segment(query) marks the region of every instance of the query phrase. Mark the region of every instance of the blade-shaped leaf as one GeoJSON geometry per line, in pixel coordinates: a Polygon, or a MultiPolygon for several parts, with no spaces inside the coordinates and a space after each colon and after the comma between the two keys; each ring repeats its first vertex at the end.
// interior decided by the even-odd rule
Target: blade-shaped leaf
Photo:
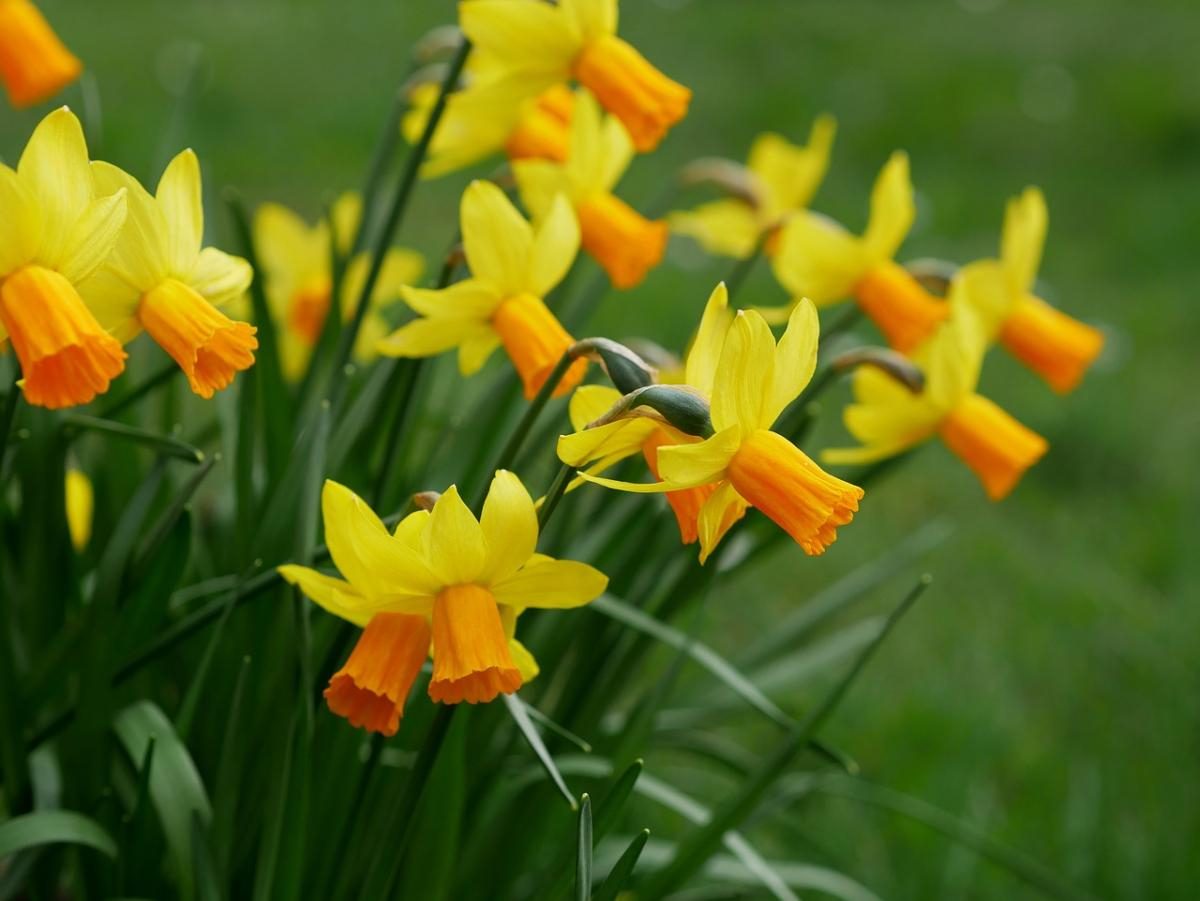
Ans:
{"type": "Polygon", "coordinates": [[[568,788],[552,757],[527,712],[524,704],[517,695],[502,695],[505,704],[520,732],[535,754],[553,783],[574,811],[577,806],[575,798],[568,788]]]}
{"type": "Polygon", "coordinates": [[[116,858],[117,847],[110,835],[95,821],[79,813],[61,810],[41,810],[12,818],[0,824],[0,860],[18,852],[43,845],[63,843],[80,845],[92,848],[111,858],[116,858]]]}

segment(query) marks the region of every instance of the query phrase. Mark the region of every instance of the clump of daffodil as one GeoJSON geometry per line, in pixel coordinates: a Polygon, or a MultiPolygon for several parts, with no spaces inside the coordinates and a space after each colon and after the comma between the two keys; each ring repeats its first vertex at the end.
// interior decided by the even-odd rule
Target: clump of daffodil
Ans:
{"type": "Polygon", "coordinates": [[[1045,239],[1047,224],[1047,210],[1042,192],[1035,188],[1029,188],[1008,203],[1003,228],[999,260],[979,261],[968,266],[977,276],[962,281],[963,290],[950,293],[951,303],[964,302],[981,320],[987,337],[999,340],[1012,354],[1037,373],[1057,392],[1066,393],[1074,389],[1104,346],[1104,336],[1100,331],[1054,308],[1032,293],[1045,239]]]}
{"type": "Polygon", "coordinates": [[[667,243],[668,229],[665,222],[649,220],[613,194],[613,189],[632,160],[634,149],[626,129],[614,116],[604,116],[589,91],[582,90],[577,93],[570,129],[570,150],[565,163],[530,159],[513,162],[512,169],[524,204],[538,222],[548,215],[557,196],[565,196],[571,203],[579,221],[582,247],[604,267],[614,287],[624,289],[635,287],[661,260],[667,243]]]}
{"type": "Polygon", "coordinates": [[[94,491],[91,481],[83,471],[71,466],[66,472],[65,481],[65,508],[68,530],[74,549],[79,552],[84,551],[91,538],[94,507],[94,491]]]}
{"type": "MultiPolygon", "coordinates": [[[[284,376],[293,381],[301,378],[325,325],[332,298],[332,258],[334,246],[342,257],[349,255],[361,217],[361,200],[355,193],[341,195],[331,209],[332,230],[325,219],[311,226],[293,211],[277,203],[265,203],[256,210],[253,231],[268,303],[276,327],[284,376]]],[[[413,250],[389,247],[371,295],[367,313],[355,342],[354,357],[361,362],[373,358],[378,340],[390,330],[382,311],[399,298],[402,287],[418,281],[424,268],[423,256],[413,250]]],[[[339,291],[339,305],[343,321],[352,317],[370,267],[370,255],[365,252],[353,255],[345,264],[339,291]]]]}
{"type": "Polygon", "coordinates": [[[605,591],[607,577],[587,564],[555,559],[536,553],[538,524],[533,501],[519,479],[508,471],[498,471],[477,520],[452,485],[428,510],[418,510],[401,521],[392,534],[366,504],[348,489],[331,481],[325,484],[322,500],[326,542],[342,579],[296,565],[280,566],[280,573],[321,607],[365,630],[345,664],[332,678],[324,694],[331,710],[359,727],[389,735],[396,732],[410,688],[430,653],[434,666],[428,691],[432,701],[446,703],[482,703],[515,691],[538,672],[533,656],[514,638],[517,617],[528,608],[573,608],[588,603],[605,591]]]}
{"type": "Polygon", "coordinates": [[[778,243],[770,259],[777,278],[794,297],[806,296],[822,307],[852,296],[864,313],[876,324],[892,347],[907,354],[920,345],[949,313],[945,303],[929,294],[910,273],[893,260],[916,215],[907,155],[899,151],[891,156],[875,182],[871,197],[869,224],[860,238],[824,216],[806,210],[791,217],[778,234],[778,243]]]}
{"type": "Polygon", "coordinates": [[[622,120],[639,152],[652,151],[671,127],[685,116],[691,96],[690,90],[661,74],[634,47],[617,36],[617,0],[565,0],[553,5],[536,0],[468,0],[459,4],[459,24],[481,58],[480,64],[487,77],[523,86],[525,96],[534,97],[553,85],[573,80],[588,88],[604,108],[622,120]]]}
{"type": "Polygon", "coordinates": [[[251,367],[258,344],[253,325],[232,320],[217,308],[242,296],[254,275],[247,261],[212,247],[203,247],[203,215],[200,167],[194,151],[184,150],[167,165],[153,196],[131,175],[104,161],[91,164],[95,182],[102,191],[125,191],[129,217],[110,258],[83,286],[100,322],[124,344],[144,330],[180,365],[194,393],[206,399],[231,384],[236,373],[251,367]]]}
{"type": "MultiPolygon", "coordinates": [[[[426,357],[457,348],[460,371],[467,376],[479,370],[496,348],[502,344],[522,381],[526,397],[535,396],[573,340],[546,305],[542,297],[564,277],[579,249],[579,227],[566,198],[558,197],[536,230],[522,217],[500,188],[490,182],[474,181],[464,193],[459,211],[464,251],[471,277],[442,290],[403,288],[402,297],[420,316],[378,342],[379,353],[391,356],[426,357]]],[[[588,364],[579,358],[568,369],[554,392],[564,394],[580,382],[588,364]]]]}
{"type": "Polygon", "coordinates": [[[808,207],[826,174],[837,124],[831,116],[822,115],[815,120],[806,145],[795,145],[777,133],[765,133],[758,136],[752,145],[746,167],[737,167],[742,189],[736,195],[703,204],[692,210],[673,212],[668,219],[672,231],[694,238],[709,253],[741,259],[747,258],[763,243],[768,254],[774,252],[776,242],[772,238],[789,217],[808,207]]]}
{"type": "MultiPolygon", "coordinates": [[[[563,161],[568,157],[569,131],[574,95],[565,83],[553,84],[531,97],[522,80],[486,78],[473,63],[480,57],[472,53],[464,75],[465,86],[450,95],[431,141],[421,172],[424,177],[437,177],[473,164],[502,151],[511,160],[541,158],[563,161]]],[[[415,85],[408,94],[409,108],[401,123],[401,131],[407,141],[415,145],[423,132],[442,88],[439,81],[427,80],[415,85]]]]}
{"type": "Polygon", "coordinates": [[[63,44],[36,6],[28,0],[0,0],[0,76],[13,106],[20,108],[32,106],[50,98],[76,79],[82,71],[82,63],[63,44]]]}
{"type": "MultiPolygon", "coordinates": [[[[924,389],[918,394],[875,367],[861,367],[855,371],[853,382],[855,403],[846,407],[843,419],[848,430],[862,443],[862,447],[825,450],[821,460],[833,464],[869,463],[893,456],[936,435],[978,476],[991,500],[1000,500],[1012,491],[1024,472],[1041,458],[1048,448],[1047,442],[976,391],[987,341],[981,321],[964,309],[943,323],[912,359],[925,373],[924,389]]],[[[976,277],[964,269],[952,291],[962,290],[961,280],[976,277]]]]}
{"type": "MultiPolygon", "coordinates": [[[[725,286],[719,286],[710,299],[699,333],[687,360],[688,384],[711,401],[712,436],[703,440],[655,447],[658,484],[619,482],[581,471],[585,479],[621,490],[658,493],[712,486],[712,491],[699,510],[696,522],[702,560],[707,558],[725,532],[749,505],[758,509],[787,532],[810,556],[822,553],[836,538],[836,529],[852,521],[864,490],[826,473],[788,439],[770,429],[777,418],[808,384],[815,367],[819,325],[814,304],[804,299],[795,305],[782,338],[777,345],[764,318],[753,309],[728,316],[725,286]]],[[[567,437],[565,462],[599,459],[588,439],[567,437]]]]}
{"type": "Polygon", "coordinates": [[[126,356],[119,342],[102,327],[89,305],[91,299],[80,286],[108,258],[121,233],[126,214],[126,191],[114,187],[107,193],[98,191],[89,166],[86,145],[78,119],[65,107],[48,114],[36,128],[14,170],[0,164],[0,340],[7,336],[21,365],[23,394],[29,403],[56,409],[86,403],[107,390],[111,380],[123,370],[126,356]]]}

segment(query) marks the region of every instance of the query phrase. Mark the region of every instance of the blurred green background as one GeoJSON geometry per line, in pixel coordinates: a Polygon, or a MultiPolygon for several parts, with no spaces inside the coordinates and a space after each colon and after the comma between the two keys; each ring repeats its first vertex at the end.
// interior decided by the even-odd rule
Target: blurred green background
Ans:
{"type": "MultiPolygon", "coordinates": [[[[1190,895],[1200,880],[1200,720],[1196,663],[1200,645],[1200,504],[1196,286],[1200,207],[1200,11],[1193,0],[1132,4],[1109,0],[938,0],[810,2],[799,0],[625,0],[621,31],[663,69],[696,90],[691,113],[653,156],[636,161],[620,192],[637,205],[659,198],[681,164],[701,154],[742,158],[755,134],[771,128],[800,140],[816,112],[832,111],[840,125],[831,173],[814,206],[860,229],[872,177],[893,147],[909,150],[919,194],[919,220],[901,256],[963,260],[994,252],[1004,200],[1030,182],[1043,186],[1051,207],[1051,230],[1042,272],[1047,297],[1108,332],[1106,353],[1078,391],[1064,400],[999,353],[988,359],[984,390],[1051,441],[1052,451],[1005,503],[990,506],[970,474],[940,447],[932,447],[867,496],[861,515],[826,556],[813,561],[788,548],[740,585],[719,589],[698,627],[702,636],[730,657],[821,587],[931,521],[945,519],[955,531],[924,563],[937,582],[853,691],[827,733],[855,755],[870,779],[925,799],[1033,855],[1100,897],[1149,898],[1190,895]]],[[[429,27],[453,20],[453,4],[428,0],[159,0],[44,0],[41,7],[89,68],[89,83],[65,96],[88,116],[93,151],[151,182],[177,148],[192,145],[203,162],[215,238],[228,235],[217,190],[234,185],[251,201],[281,200],[314,217],[333,193],[356,186],[415,39],[429,27]]],[[[844,868],[886,898],[1019,897],[1026,888],[918,825],[829,798],[789,812],[794,831],[755,830],[769,848],[844,868]]],[[[685,339],[708,292],[729,266],[676,239],[664,267],[628,296],[610,296],[591,332],[648,336],[675,347],[685,339]]],[[[420,186],[400,240],[437,256],[450,236],[465,174],[420,186]]],[[[0,153],[11,163],[42,111],[6,112],[0,126],[0,153]]],[[[820,686],[795,679],[773,694],[789,710],[804,709],[820,686]]],[[[783,297],[761,265],[740,300],[773,304],[783,297]]],[[[898,599],[898,585],[876,593],[881,611],[898,599]]],[[[834,422],[819,437],[843,440],[834,422]]]]}

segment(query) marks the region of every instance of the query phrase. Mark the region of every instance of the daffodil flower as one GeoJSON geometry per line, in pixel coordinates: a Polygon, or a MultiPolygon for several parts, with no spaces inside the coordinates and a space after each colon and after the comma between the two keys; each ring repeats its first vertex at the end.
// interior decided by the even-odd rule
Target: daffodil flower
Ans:
{"type": "Polygon", "coordinates": [[[726,319],[727,294],[721,285],[710,300],[700,331],[688,359],[688,382],[711,399],[711,416],[715,434],[703,441],[659,446],[657,450],[658,484],[619,482],[581,471],[585,479],[620,490],[653,493],[715,485],[696,518],[702,559],[706,559],[729,526],[746,506],[756,507],[787,532],[810,556],[822,553],[836,538],[836,528],[850,523],[865,492],[825,472],[787,438],[770,430],[773,423],[809,382],[815,367],[819,325],[814,305],[805,299],[796,304],[778,346],[763,316],[752,310],[739,312],[730,320],[726,319]]]}
{"type": "Polygon", "coordinates": [[[88,163],[87,148],[79,121],[65,107],[48,114],[36,128],[14,170],[0,164],[0,340],[7,336],[21,365],[23,392],[29,403],[55,409],[85,403],[107,390],[110,382],[123,370],[126,355],[118,341],[105,331],[88,305],[91,299],[79,286],[107,259],[118,239],[126,216],[126,192],[118,189],[103,195],[98,192],[88,163]]]}
{"type": "MultiPolygon", "coordinates": [[[[658,451],[660,447],[697,442],[701,439],[682,432],[657,416],[637,416],[619,419],[589,428],[592,423],[602,418],[621,398],[620,393],[611,387],[600,385],[584,385],[575,390],[567,409],[574,433],[559,438],[557,455],[565,462],[595,476],[624,459],[641,453],[655,479],[659,480],[658,451]]],[[[706,396],[711,392],[713,372],[709,364],[719,353],[713,342],[721,342],[733,316],[727,306],[727,291],[722,283],[715,289],[706,306],[697,335],[680,374],[673,384],[685,385],[706,396]]],[[[705,504],[717,489],[715,483],[666,492],[665,496],[675,516],[683,544],[692,544],[699,539],[698,522],[705,504]]],[[[746,503],[734,503],[725,510],[722,519],[710,533],[708,544],[701,547],[701,561],[705,560],[724,535],[745,513],[746,503]]],[[[572,488],[586,480],[579,476],[572,484],[572,488]]]]}
{"type": "Polygon", "coordinates": [[[742,259],[748,258],[765,239],[767,254],[774,253],[777,241],[770,239],[790,217],[808,206],[825,176],[836,131],[836,122],[831,116],[822,115],[815,120],[806,145],[795,145],[777,133],[763,133],[752,144],[745,170],[752,190],[748,196],[726,198],[706,203],[692,210],[672,213],[668,219],[672,231],[696,239],[708,253],[742,259]]]}
{"type": "Polygon", "coordinates": [[[86,474],[77,468],[72,467],[67,469],[65,479],[65,508],[67,525],[72,544],[77,552],[82,552],[88,544],[91,537],[94,507],[94,492],[92,484],[86,474]]]}
{"type": "Polygon", "coordinates": [[[1104,337],[1100,331],[1054,308],[1032,293],[1045,239],[1048,218],[1044,197],[1037,188],[1029,188],[1007,205],[1002,235],[999,260],[980,261],[969,266],[978,276],[957,282],[961,289],[950,293],[951,305],[965,304],[980,316],[987,336],[1000,341],[1011,353],[1034,371],[1059,393],[1068,393],[1076,387],[1103,347],[1104,337]]]}
{"type": "Polygon", "coordinates": [[[628,132],[614,116],[604,116],[589,91],[581,90],[575,100],[570,129],[570,151],[564,163],[533,159],[516,161],[511,165],[523,202],[538,222],[550,213],[557,196],[566,196],[571,203],[579,220],[582,247],[604,267],[614,287],[624,289],[631,288],[642,281],[648,271],[661,262],[669,232],[665,222],[649,220],[613,194],[614,187],[628,167],[634,152],[628,132]]]}
{"type": "Polygon", "coordinates": [[[13,107],[23,108],[35,105],[53,96],[77,78],[82,71],[82,63],[63,44],[36,6],[28,0],[0,0],[0,75],[13,107]]]}
{"type": "MultiPolygon", "coordinates": [[[[420,171],[423,177],[434,178],[471,165],[502,151],[510,160],[543,158],[561,161],[567,159],[574,94],[565,83],[554,84],[534,96],[529,96],[525,84],[519,80],[469,78],[466,86],[450,95],[420,171]]],[[[416,86],[409,95],[409,108],[401,123],[402,134],[410,144],[415,144],[422,134],[441,90],[440,84],[428,82],[416,86]]]]}
{"type": "Polygon", "coordinates": [[[893,258],[908,232],[916,215],[907,155],[899,151],[892,155],[875,182],[871,197],[869,222],[863,236],[857,237],[824,216],[807,211],[794,215],[779,232],[777,249],[771,258],[773,269],[781,284],[795,297],[806,296],[822,307],[852,296],[865,314],[876,324],[892,347],[907,354],[915,349],[949,313],[945,303],[931,295],[893,258]]]}
{"type": "MultiPolygon", "coordinates": [[[[402,297],[420,316],[377,343],[380,354],[393,356],[425,358],[457,347],[460,372],[467,376],[478,371],[497,347],[502,344],[523,382],[526,397],[534,397],[573,340],[544,303],[543,296],[565,276],[579,247],[579,228],[567,200],[559,197],[536,230],[524,219],[496,184],[475,180],[464,193],[459,211],[464,250],[471,277],[442,290],[403,288],[402,297]]],[[[581,381],[587,364],[582,358],[573,363],[556,388],[555,395],[564,394],[581,381]]]]}
{"type": "MultiPolygon", "coordinates": [[[[821,454],[823,462],[834,464],[857,464],[874,462],[897,454],[936,435],[978,476],[991,500],[1007,497],[1022,476],[1049,449],[1046,441],[976,391],[987,339],[981,321],[967,310],[947,320],[913,358],[926,375],[924,389],[917,394],[874,367],[862,367],[855,371],[853,382],[855,403],[846,407],[844,414],[845,427],[864,445],[858,448],[830,449],[821,454]]],[[[959,278],[975,277],[964,269],[959,278]]]]}
{"type": "MultiPolygon", "coordinates": [[[[361,217],[361,202],[357,195],[349,192],[340,196],[331,209],[334,236],[325,220],[311,226],[289,208],[275,203],[262,204],[255,213],[254,236],[270,312],[277,326],[281,362],[285,377],[294,381],[302,377],[325,325],[332,297],[332,241],[336,241],[339,254],[348,255],[361,217]]],[[[363,363],[374,357],[376,344],[390,329],[382,310],[399,298],[402,287],[420,280],[425,261],[419,253],[405,248],[389,248],[368,303],[368,309],[353,350],[355,359],[363,363]]],[[[342,274],[339,303],[344,322],[352,317],[370,267],[370,255],[364,252],[349,258],[342,274]]]]}
{"type": "Polygon", "coordinates": [[[537,555],[538,525],[533,502],[517,476],[501,470],[494,477],[479,520],[468,509],[453,486],[440,496],[430,511],[416,511],[401,521],[392,534],[354,492],[334,482],[325,482],[322,501],[326,540],[341,579],[293,564],[278,568],[281,575],[325,610],[365,629],[345,665],[333,676],[324,694],[332,711],[359,727],[389,735],[396,732],[410,688],[430,652],[434,658],[428,692],[436,703],[487,703],[502,693],[513,693],[536,673],[536,662],[514,636],[516,619],[526,608],[569,608],[584,605],[603,593],[608,579],[589,565],[537,555]]]}
{"type": "Polygon", "coordinates": [[[459,25],[483,59],[489,76],[522,87],[525,96],[533,97],[554,84],[575,80],[590,90],[604,108],[618,117],[627,129],[637,150],[644,153],[656,147],[669,128],[685,116],[691,96],[690,90],[661,74],[632,46],[617,36],[617,0],[563,0],[555,5],[536,0],[471,0],[459,4],[459,25]]]}
{"type": "Polygon", "coordinates": [[[191,149],[178,154],[166,168],[152,197],[135,178],[112,164],[94,161],[91,172],[101,191],[124,191],[128,201],[128,219],[110,258],[83,286],[102,325],[124,344],[144,330],[179,364],[195,394],[208,399],[231,383],[236,373],[253,365],[257,342],[254,326],[232,320],[217,308],[241,296],[254,276],[248,262],[212,247],[203,247],[203,216],[199,162],[191,149]]]}

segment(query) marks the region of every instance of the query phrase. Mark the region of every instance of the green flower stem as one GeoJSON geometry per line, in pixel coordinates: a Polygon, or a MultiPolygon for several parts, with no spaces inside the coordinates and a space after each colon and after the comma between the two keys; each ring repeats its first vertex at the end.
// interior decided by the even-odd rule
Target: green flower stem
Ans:
{"type": "Polygon", "coordinates": [[[196,464],[203,462],[206,456],[198,448],[172,437],[161,435],[123,424],[81,414],[68,414],[63,417],[63,424],[67,429],[79,431],[84,430],[94,431],[113,437],[145,445],[160,454],[181,459],[196,464]]]}
{"type": "Polygon", "coordinates": [[[379,474],[374,486],[372,497],[372,507],[377,506],[383,499],[384,493],[394,477],[395,468],[399,461],[400,455],[397,451],[409,420],[408,415],[422,369],[423,360],[394,360],[395,370],[389,380],[389,387],[385,393],[389,396],[398,391],[400,398],[384,447],[384,455],[379,474]]]}
{"type": "Polygon", "coordinates": [[[351,320],[343,331],[334,359],[329,396],[337,406],[340,402],[345,375],[345,368],[364,319],[388,250],[392,243],[419,175],[419,171],[446,106],[449,94],[458,82],[471,48],[470,42],[464,39],[450,65],[420,139],[410,152],[383,225],[372,248],[371,262],[351,320]]]}
{"type": "Polygon", "coordinates": [[[20,368],[14,360],[12,364],[14,371],[8,392],[4,396],[2,407],[0,407],[0,467],[2,465],[9,435],[22,392],[17,384],[21,376],[20,368]]]}
{"type": "Polygon", "coordinates": [[[552,514],[565,494],[566,490],[577,471],[576,468],[567,464],[562,464],[544,498],[538,513],[538,519],[539,533],[543,532],[552,514]]]}
{"type": "Polygon", "coordinates": [[[736,263],[725,280],[728,296],[732,300],[744,283],[762,255],[767,238],[766,233],[759,238],[750,254],[736,263]]]}
{"type": "Polygon", "coordinates": [[[643,889],[645,898],[665,897],[699,870],[719,849],[726,832],[739,827],[756,809],[766,794],[804,749],[837,707],[851,685],[898,622],[929,585],[931,580],[927,575],[922,577],[888,618],[878,635],[858,656],[850,669],[835,686],[763,763],[761,767],[740,787],[737,795],[714,811],[707,823],[681,842],[671,863],[648,880],[643,889]]]}
{"type": "Polygon", "coordinates": [[[400,124],[409,102],[406,88],[411,78],[411,70],[396,90],[388,115],[373,151],[362,190],[362,206],[358,225],[350,249],[350,257],[361,250],[366,241],[370,222],[373,217],[380,186],[386,171],[400,133],[400,124]]]}

